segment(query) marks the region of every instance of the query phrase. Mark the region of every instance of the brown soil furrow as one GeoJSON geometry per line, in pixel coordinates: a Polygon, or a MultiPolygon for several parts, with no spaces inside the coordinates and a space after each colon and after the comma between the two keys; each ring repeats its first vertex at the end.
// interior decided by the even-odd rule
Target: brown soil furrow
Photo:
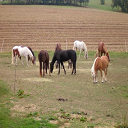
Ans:
{"type": "Polygon", "coordinates": [[[89,50],[94,50],[97,48],[97,44],[101,41],[105,43],[110,50],[117,51],[124,51],[124,43],[128,41],[128,19],[126,16],[126,14],[109,12],[105,11],[100,11],[92,9],[84,8],[58,8],[53,6],[45,7],[46,6],[41,7],[37,6],[33,7],[29,6],[1,6],[0,11],[1,11],[0,28],[0,42],[2,43],[4,39],[4,46],[3,51],[10,51],[14,45],[28,45],[33,47],[33,49],[38,51],[42,46],[48,50],[54,50],[55,44],[60,42],[64,49],[65,47],[66,40],[68,44],[68,48],[72,48],[74,40],[80,40],[84,41],[87,45],[89,50]]]}

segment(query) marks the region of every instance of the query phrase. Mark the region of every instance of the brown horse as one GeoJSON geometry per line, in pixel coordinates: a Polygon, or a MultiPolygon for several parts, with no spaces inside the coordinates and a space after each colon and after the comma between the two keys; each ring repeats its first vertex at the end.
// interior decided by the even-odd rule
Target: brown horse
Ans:
{"type": "MultiPolygon", "coordinates": [[[[43,63],[43,76],[45,76],[45,68],[46,70],[46,75],[47,73],[47,67],[49,70],[49,55],[47,51],[45,50],[41,50],[38,55],[39,65],[40,65],[39,68],[39,72],[40,70],[39,74],[41,78],[42,76],[42,61],[43,63]]],[[[49,71],[49,75],[52,75],[50,73],[50,69],[49,71]]]]}
{"type": "Polygon", "coordinates": [[[56,44],[55,48],[55,52],[56,52],[61,49],[61,44],[56,44]]]}
{"type": "Polygon", "coordinates": [[[98,49],[96,55],[94,56],[99,57],[103,56],[101,55],[103,54],[109,56],[109,54],[105,45],[103,42],[100,42],[98,45],[98,49]]]}
{"type": "Polygon", "coordinates": [[[96,83],[98,82],[96,76],[97,78],[97,73],[99,69],[101,74],[101,80],[102,78],[101,82],[103,83],[104,81],[103,80],[102,69],[104,71],[105,77],[105,81],[107,81],[107,70],[109,63],[109,57],[107,56],[103,56],[101,57],[97,57],[94,61],[93,65],[91,69],[91,73],[93,77],[93,82],[96,83]]]}

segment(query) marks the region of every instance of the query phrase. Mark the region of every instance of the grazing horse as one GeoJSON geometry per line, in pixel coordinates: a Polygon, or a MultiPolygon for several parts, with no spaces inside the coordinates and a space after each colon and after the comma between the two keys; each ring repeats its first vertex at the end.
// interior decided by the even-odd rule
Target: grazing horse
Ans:
{"type": "MultiPolygon", "coordinates": [[[[39,74],[41,78],[42,76],[42,61],[43,63],[43,76],[45,76],[45,68],[46,70],[46,75],[47,73],[47,69],[49,69],[49,55],[47,51],[45,50],[41,50],[38,55],[39,65],[41,66],[39,68],[40,74],[39,74]]],[[[49,75],[52,75],[50,73],[50,69],[49,71],[49,75]]]]}
{"type": "Polygon", "coordinates": [[[66,73],[66,71],[63,64],[64,61],[68,61],[70,58],[73,64],[73,66],[72,75],[74,73],[75,76],[76,72],[76,62],[77,58],[76,53],[74,50],[59,50],[55,53],[54,54],[51,64],[50,62],[50,70],[51,74],[53,71],[55,61],[57,60],[57,61],[59,65],[59,69],[58,74],[60,74],[60,62],[63,67],[65,75],[66,73]]]}
{"type": "MultiPolygon", "coordinates": [[[[61,44],[56,44],[55,48],[55,52],[58,52],[56,51],[61,50],[61,44]]],[[[72,68],[72,64],[71,60],[68,60],[68,68],[72,68]]],[[[59,62],[55,61],[55,66],[57,70],[58,67],[58,63],[59,62]]]]}
{"type": "Polygon", "coordinates": [[[95,57],[101,57],[102,55],[103,54],[109,56],[109,54],[105,45],[103,42],[100,42],[98,45],[97,53],[96,53],[95,57]]]}
{"type": "Polygon", "coordinates": [[[77,51],[75,50],[79,49],[80,50],[79,57],[80,58],[81,51],[83,50],[84,52],[84,58],[88,59],[86,58],[88,58],[88,53],[86,44],[82,41],[80,41],[76,40],[74,43],[73,50],[77,51]]]}
{"type": "Polygon", "coordinates": [[[55,52],[56,52],[61,49],[61,44],[56,44],[55,48],[55,52]]]}
{"type": "Polygon", "coordinates": [[[28,63],[28,59],[29,61],[28,56],[34,65],[35,63],[35,58],[32,53],[28,47],[18,46],[14,46],[12,49],[12,65],[14,63],[14,59],[15,59],[15,63],[17,66],[17,55],[21,60],[22,55],[23,56],[26,58],[26,62],[29,67],[28,63]]]}
{"type": "Polygon", "coordinates": [[[104,71],[105,77],[105,81],[107,81],[107,70],[109,63],[109,57],[107,56],[100,56],[102,57],[97,57],[94,61],[93,65],[91,69],[91,73],[93,77],[93,82],[96,83],[98,82],[97,78],[97,74],[98,70],[100,70],[101,76],[102,82],[101,80],[102,84],[104,81],[103,80],[102,69],[104,71]]]}

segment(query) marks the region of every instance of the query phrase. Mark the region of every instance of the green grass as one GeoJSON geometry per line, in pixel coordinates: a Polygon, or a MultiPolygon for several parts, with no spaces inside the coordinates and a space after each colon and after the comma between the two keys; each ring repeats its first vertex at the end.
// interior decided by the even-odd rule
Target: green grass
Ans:
{"type": "Polygon", "coordinates": [[[27,116],[31,118],[12,117],[12,112],[10,110],[11,104],[9,99],[10,99],[12,95],[10,95],[10,89],[9,89],[7,84],[4,81],[0,80],[0,128],[41,128],[39,127],[48,128],[56,128],[59,126],[49,123],[46,119],[42,118],[39,121],[32,118],[34,115],[34,117],[37,116],[38,113],[36,112],[32,114],[31,115],[33,116],[28,115],[30,116],[27,116]]]}
{"type": "Polygon", "coordinates": [[[119,9],[115,8],[114,9],[111,7],[112,3],[112,0],[105,0],[105,5],[101,5],[100,0],[90,0],[89,4],[88,2],[88,7],[89,7],[101,10],[108,11],[121,11],[119,9]]]}
{"type": "MultiPolygon", "coordinates": [[[[47,75],[43,78],[39,78],[38,74],[39,70],[39,65],[31,66],[27,67],[26,65],[22,66],[19,64],[17,67],[17,73],[19,72],[21,74],[17,74],[16,89],[16,94],[20,95],[25,93],[26,94],[31,94],[26,97],[20,98],[11,94],[12,79],[10,79],[10,74],[14,74],[13,69],[14,67],[9,63],[11,59],[11,54],[9,53],[1,53],[0,61],[4,62],[7,61],[6,63],[0,63],[0,68],[2,72],[7,70],[9,75],[7,77],[9,82],[5,82],[2,80],[0,80],[0,125],[4,128],[12,127],[13,128],[41,128],[39,127],[48,128],[56,128],[62,126],[66,123],[70,123],[70,128],[82,128],[86,126],[91,126],[95,128],[97,126],[102,126],[104,127],[108,125],[101,121],[96,120],[101,118],[107,122],[108,121],[114,120],[118,123],[119,121],[124,123],[119,123],[121,127],[128,119],[125,110],[127,110],[127,106],[126,102],[128,98],[127,74],[125,62],[128,57],[128,53],[124,52],[109,52],[111,59],[108,74],[108,82],[104,83],[100,83],[100,77],[98,83],[94,85],[90,74],[90,70],[94,57],[95,51],[89,51],[89,57],[86,61],[83,57],[83,51],[81,55],[81,58],[77,58],[77,76],[70,75],[71,71],[66,68],[67,73],[68,74],[64,75],[62,68],[59,77],[57,74],[58,70],[53,69],[55,70],[50,77],[47,75]],[[40,106],[39,110],[27,112],[29,113],[15,111],[10,109],[14,107],[13,103],[17,103],[24,107],[29,104],[36,104],[36,106],[40,106]],[[24,75],[32,80],[32,78],[37,78],[33,81],[23,81],[24,75]],[[64,102],[62,101],[58,101],[57,98],[63,98],[68,100],[64,102]],[[59,121],[56,125],[50,123],[51,119],[53,121],[59,121]],[[54,82],[47,82],[42,80],[44,79],[49,79],[54,82]],[[82,116],[75,118],[72,115],[82,116]],[[3,57],[6,54],[9,59],[3,57]],[[87,121],[89,120],[91,114],[91,121],[87,121]],[[12,116],[15,112],[16,116],[12,116]],[[3,71],[3,67],[6,67],[3,71]],[[51,108],[48,111],[47,108],[51,108]],[[14,99],[11,98],[14,97],[14,99]]],[[[53,51],[48,51],[50,56],[50,62],[53,56],[53,51]]],[[[38,52],[34,52],[36,56],[38,56],[38,52]]],[[[77,52],[78,57],[79,52],[77,52]]],[[[38,63],[38,57],[37,60],[38,63]]]]}

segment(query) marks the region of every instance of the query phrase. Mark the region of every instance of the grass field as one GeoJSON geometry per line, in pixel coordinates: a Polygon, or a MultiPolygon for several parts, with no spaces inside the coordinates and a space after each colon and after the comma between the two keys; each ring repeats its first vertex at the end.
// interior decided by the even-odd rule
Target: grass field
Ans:
{"type": "MultiPolygon", "coordinates": [[[[82,53],[81,58],[77,58],[77,72],[75,76],[71,74],[71,69],[67,69],[67,63],[64,64],[67,72],[66,76],[61,68],[61,75],[57,75],[59,69],[54,69],[51,77],[47,75],[43,78],[39,78],[39,67],[38,60],[35,66],[30,65],[29,68],[25,63],[23,67],[19,62],[16,67],[11,65],[11,53],[6,53],[0,54],[0,67],[1,71],[0,78],[4,81],[6,81],[6,86],[4,87],[4,83],[1,83],[4,88],[7,86],[12,92],[5,91],[9,96],[3,98],[1,108],[3,105],[10,109],[10,118],[17,118],[17,123],[13,126],[17,127],[18,123],[22,126],[18,120],[19,117],[28,120],[23,127],[31,126],[33,119],[38,121],[34,123],[36,127],[40,126],[42,120],[45,118],[45,122],[50,122],[54,124],[53,126],[50,125],[49,127],[75,127],[79,127],[83,128],[89,126],[93,126],[96,128],[103,127],[108,128],[113,127],[120,124],[124,124],[128,122],[128,115],[127,111],[128,107],[128,78],[127,80],[128,75],[127,71],[128,65],[127,61],[128,57],[127,53],[122,53],[110,52],[111,58],[108,70],[108,81],[101,84],[100,75],[99,73],[99,81],[97,84],[93,84],[92,77],[90,71],[94,58],[94,52],[89,52],[89,59],[85,60],[82,53]],[[19,90],[24,91],[22,98],[18,97],[19,90]],[[16,82],[15,79],[15,73],[16,75],[16,82]]],[[[50,56],[51,61],[54,52],[49,52],[50,56]]],[[[38,52],[35,52],[37,58],[38,52]]],[[[11,124],[14,124],[13,120],[11,124]]]]}
{"type": "Polygon", "coordinates": [[[88,3],[88,7],[94,8],[106,11],[121,11],[117,8],[113,8],[111,7],[112,3],[112,0],[105,0],[105,5],[101,5],[100,0],[90,0],[89,5],[88,3]]]}

